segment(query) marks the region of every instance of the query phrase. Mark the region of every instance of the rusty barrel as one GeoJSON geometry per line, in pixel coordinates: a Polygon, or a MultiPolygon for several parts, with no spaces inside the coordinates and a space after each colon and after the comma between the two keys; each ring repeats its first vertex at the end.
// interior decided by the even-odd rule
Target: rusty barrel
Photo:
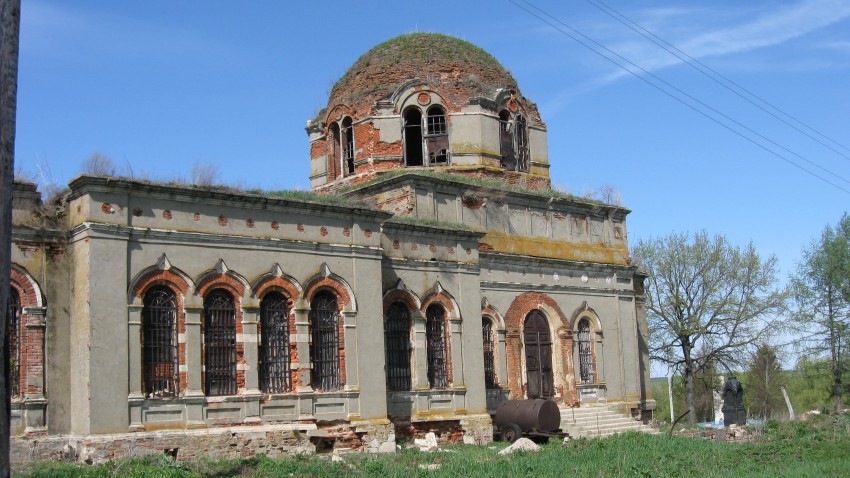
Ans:
{"type": "Polygon", "coordinates": [[[494,419],[494,424],[501,429],[507,424],[512,423],[519,425],[525,431],[552,432],[560,428],[561,417],[559,408],[553,401],[540,399],[530,400],[508,400],[503,402],[497,407],[494,419]]]}

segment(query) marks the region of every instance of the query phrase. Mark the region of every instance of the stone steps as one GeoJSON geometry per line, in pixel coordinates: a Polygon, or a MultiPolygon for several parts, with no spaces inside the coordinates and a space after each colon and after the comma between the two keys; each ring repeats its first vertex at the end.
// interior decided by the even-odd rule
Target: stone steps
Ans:
{"type": "Polygon", "coordinates": [[[561,408],[561,428],[573,437],[603,437],[625,432],[635,431],[653,434],[658,434],[657,429],[644,425],[625,414],[620,413],[603,406],[592,406],[590,407],[568,408],[561,408]]]}

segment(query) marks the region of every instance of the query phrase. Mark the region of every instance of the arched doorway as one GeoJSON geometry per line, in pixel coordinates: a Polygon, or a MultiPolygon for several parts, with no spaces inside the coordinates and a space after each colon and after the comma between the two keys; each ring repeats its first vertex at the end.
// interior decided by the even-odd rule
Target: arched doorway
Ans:
{"type": "Polygon", "coordinates": [[[524,324],[525,359],[527,382],[527,398],[551,398],[554,394],[552,360],[552,343],[551,334],[546,317],[538,310],[533,310],[526,317],[524,324]]]}

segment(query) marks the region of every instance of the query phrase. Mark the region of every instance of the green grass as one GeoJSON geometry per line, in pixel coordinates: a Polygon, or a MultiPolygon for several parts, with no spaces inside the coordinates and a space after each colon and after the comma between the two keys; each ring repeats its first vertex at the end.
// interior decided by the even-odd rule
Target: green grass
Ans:
{"type": "Polygon", "coordinates": [[[807,423],[767,423],[763,434],[753,443],[717,443],[712,441],[664,435],[626,434],[598,440],[575,439],[567,447],[555,442],[545,445],[541,453],[523,453],[500,457],[497,452],[506,445],[498,443],[488,447],[458,445],[447,447],[443,453],[426,453],[411,449],[388,455],[351,454],[345,456],[345,462],[331,462],[327,456],[299,456],[275,458],[258,457],[246,460],[231,460],[173,463],[162,457],[112,462],[101,466],[77,466],[53,463],[40,465],[14,476],[22,478],[49,477],[219,477],[242,476],[261,478],[269,477],[338,476],[395,478],[432,477],[559,477],[564,476],[631,477],[657,476],[672,477],[764,477],[793,476],[797,477],[850,476],[850,414],[839,417],[819,417],[807,423]],[[418,466],[439,463],[439,470],[429,472],[418,466]]]}
{"type": "Polygon", "coordinates": [[[415,175],[460,183],[475,186],[510,192],[515,192],[548,198],[566,199],[589,204],[606,205],[603,201],[576,196],[566,192],[555,189],[529,189],[513,185],[497,179],[472,177],[446,172],[423,170],[411,171],[405,170],[387,172],[361,184],[340,189],[339,194],[346,194],[403,175],[415,175]]]}

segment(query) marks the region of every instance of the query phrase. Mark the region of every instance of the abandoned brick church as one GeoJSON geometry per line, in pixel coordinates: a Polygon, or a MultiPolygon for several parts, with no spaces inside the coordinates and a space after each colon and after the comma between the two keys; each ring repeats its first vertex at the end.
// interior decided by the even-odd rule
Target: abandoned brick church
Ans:
{"type": "Polygon", "coordinates": [[[514,77],[489,54],[466,41],[444,35],[419,33],[395,37],[363,54],[333,87],[327,106],[308,122],[311,194],[265,194],[88,175],[74,178],[60,204],[42,204],[34,184],[15,183],[10,336],[13,376],[13,454],[48,457],[72,453],[78,459],[98,460],[136,453],[179,449],[181,457],[305,451],[319,443],[373,451],[391,451],[397,441],[435,431],[442,441],[488,442],[493,438],[490,413],[507,398],[551,398],[563,408],[605,404],[639,417],[652,415],[642,276],[629,260],[625,209],[551,190],[546,129],[535,104],[523,95],[514,77]]]}

